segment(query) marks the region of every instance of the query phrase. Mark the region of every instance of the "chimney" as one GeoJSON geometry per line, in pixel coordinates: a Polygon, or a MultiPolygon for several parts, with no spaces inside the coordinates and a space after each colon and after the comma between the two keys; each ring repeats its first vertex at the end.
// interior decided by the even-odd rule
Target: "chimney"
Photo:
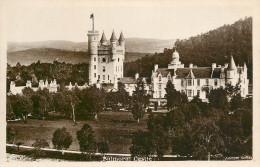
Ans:
{"type": "Polygon", "coordinates": [[[228,68],[228,65],[230,64],[226,63],[224,65],[225,68],[228,68]]]}
{"type": "Polygon", "coordinates": [[[191,62],[189,65],[189,68],[193,68],[193,64],[191,62]]]}
{"type": "Polygon", "coordinates": [[[27,80],[26,87],[32,87],[31,81],[29,80],[27,80]]]}
{"type": "Polygon", "coordinates": [[[216,68],[216,63],[212,63],[212,69],[216,68]]]}
{"type": "Polygon", "coordinates": [[[139,74],[137,72],[135,75],[135,76],[136,81],[139,77],[139,74]]]}
{"type": "Polygon", "coordinates": [[[155,64],[154,67],[154,71],[155,73],[158,69],[158,64],[155,64]]]}

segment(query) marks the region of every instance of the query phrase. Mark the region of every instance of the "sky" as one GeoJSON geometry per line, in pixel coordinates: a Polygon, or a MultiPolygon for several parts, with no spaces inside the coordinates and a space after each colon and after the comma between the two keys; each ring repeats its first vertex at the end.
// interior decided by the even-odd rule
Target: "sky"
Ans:
{"type": "Polygon", "coordinates": [[[118,38],[122,29],[125,38],[141,38],[164,39],[182,39],[197,35],[219,27],[225,24],[231,24],[238,20],[247,16],[251,16],[253,11],[248,7],[244,5],[238,5],[232,6],[220,4],[222,5],[190,5],[187,3],[173,3],[169,5],[116,5],[81,5],[30,5],[9,7],[6,17],[7,31],[7,41],[24,42],[51,40],[65,40],[78,42],[87,41],[87,31],[92,29],[92,21],[89,16],[94,12],[95,22],[95,29],[101,33],[104,31],[108,40],[113,30],[118,38]]]}

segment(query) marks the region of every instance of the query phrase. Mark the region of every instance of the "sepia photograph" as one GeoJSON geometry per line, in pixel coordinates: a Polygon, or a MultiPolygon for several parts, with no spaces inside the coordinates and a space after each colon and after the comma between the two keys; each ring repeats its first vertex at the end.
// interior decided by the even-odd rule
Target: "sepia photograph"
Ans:
{"type": "Polygon", "coordinates": [[[172,165],[176,162],[204,161],[209,162],[254,162],[256,150],[254,136],[259,130],[255,124],[253,133],[254,106],[256,73],[253,68],[257,61],[254,42],[255,26],[259,19],[255,14],[260,10],[253,4],[260,5],[255,1],[233,1],[213,1],[202,3],[195,3],[195,1],[143,1],[139,2],[99,1],[67,1],[61,2],[45,1],[12,1],[16,3],[6,3],[4,12],[5,32],[1,29],[6,45],[5,56],[0,56],[4,66],[1,78],[5,88],[1,95],[5,107],[2,112],[3,124],[5,160],[4,164],[33,162],[34,165],[51,162],[63,163],[70,162],[93,162],[104,165],[111,161],[135,161],[147,163],[143,161],[166,161],[172,165]]]}

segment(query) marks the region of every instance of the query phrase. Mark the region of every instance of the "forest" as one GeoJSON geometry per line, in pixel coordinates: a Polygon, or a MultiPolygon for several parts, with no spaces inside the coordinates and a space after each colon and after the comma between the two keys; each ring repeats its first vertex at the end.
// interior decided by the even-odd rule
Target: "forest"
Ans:
{"type": "Polygon", "coordinates": [[[203,34],[188,38],[190,39],[177,40],[174,45],[174,49],[169,49],[165,48],[163,53],[156,53],[151,56],[147,56],[133,62],[129,62],[125,63],[125,67],[124,76],[133,76],[137,72],[142,76],[151,76],[152,69],[154,64],[158,64],[160,68],[167,67],[171,60],[172,54],[175,48],[179,52],[180,56],[180,61],[186,65],[187,67],[189,63],[193,63],[195,65],[204,67],[211,66],[212,63],[217,63],[217,65],[224,65],[224,63],[228,63],[232,54],[237,65],[243,66],[244,61],[248,68],[248,75],[251,84],[253,79],[252,68],[252,17],[247,17],[240,20],[231,25],[225,25],[216,29],[203,34]]]}

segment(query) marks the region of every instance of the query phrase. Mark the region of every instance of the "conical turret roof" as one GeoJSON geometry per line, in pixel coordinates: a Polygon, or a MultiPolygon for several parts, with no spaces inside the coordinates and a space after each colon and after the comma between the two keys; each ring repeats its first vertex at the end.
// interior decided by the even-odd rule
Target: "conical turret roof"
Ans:
{"type": "Polygon", "coordinates": [[[125,40],[124,36],[123,35],[122,30],[119,38],[119,42],[124,42],[125,40]]]}
{"type": "Polygon", "coordinates": [[[114,30],[113,30],[110,40],[110,41],[114,41],[117,40],[115,35],[114,30]]]}
{"type": "Polygon", "coordinates": [[[103,32],[100,42],[103,43],[103,42],[107,42],[107,40],[105,36],[104,32],[103,32]]]}
{"type": "Polygon", "coordinates": [[[231,56],[230,62],[228,68],[230,70],[236,70],[237,69],[232,55],[231,56]]]}

